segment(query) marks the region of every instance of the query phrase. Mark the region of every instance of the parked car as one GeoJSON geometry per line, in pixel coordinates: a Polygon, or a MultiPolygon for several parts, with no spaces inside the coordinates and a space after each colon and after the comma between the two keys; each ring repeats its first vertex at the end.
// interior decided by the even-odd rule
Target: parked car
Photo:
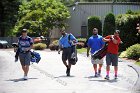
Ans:
{"type": "Polygon", "coordinates": [[[8,42],[5,40],[0,40],[0,48],[8,48],[8,42]]]}

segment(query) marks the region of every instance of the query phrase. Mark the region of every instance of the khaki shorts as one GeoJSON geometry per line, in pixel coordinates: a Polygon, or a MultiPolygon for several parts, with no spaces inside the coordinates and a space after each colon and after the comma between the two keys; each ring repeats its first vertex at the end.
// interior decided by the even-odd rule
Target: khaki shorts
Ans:
{"type": "Polygon", "coordinates": [[[103,58],[99,60],[100,59],[93,59],[91,56],[91,63],[94,64],[103,64],[103,58]]]}

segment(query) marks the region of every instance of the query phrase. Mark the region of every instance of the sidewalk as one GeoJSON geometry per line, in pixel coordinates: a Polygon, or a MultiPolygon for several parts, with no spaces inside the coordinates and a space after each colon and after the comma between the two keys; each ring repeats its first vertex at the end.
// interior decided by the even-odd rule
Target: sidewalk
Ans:
{"type": "Polygon", "coordinates": [[[52,52],[46,51],[38,51],[41,55],[42,58],[39,64],[34,64],[30,66],[29,79],[28,81],[24,81],[21,79],[23,75],[20,64],[19,62],[15,63],[14,60],[14,55],[13,51],[4,51],[0,50],[0,72],[1,70],[0,77],[0,93],[94,93],[100,93],[104,92],[109,93],[132,93],[133,87],[134,86],[136,82],[138,77],[136,71],[127,65],[134,64],[130,62],[119,62],[119,75],[118,80],[114,80],[113,73],[113,67],[112,66],[111,73],[111,80],[108,81],[104,80],[105,72],[105,64],[104,64],[102,72],[102,77],[96,78],[93,77],[94,74],[91,62],[90,63],[90,58],[85,57],[85,55],[78,54],[78,59],[79,57],[78,63],[74,66],[72,68],[70,77],[66,77],[65,71],[66,69],[63,64],[61,60],[61,55],[60,55],[55,51],[50,51],[52,52]]]}

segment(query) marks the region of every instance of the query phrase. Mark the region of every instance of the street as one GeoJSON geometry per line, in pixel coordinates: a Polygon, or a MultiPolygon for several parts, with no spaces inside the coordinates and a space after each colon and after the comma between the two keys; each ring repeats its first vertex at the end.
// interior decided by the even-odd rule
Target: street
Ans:
{"type": "Polygon", "coordinates": [[[126,62],[119,60],[119,66],[118,79],[114,81],[113,67],[111,67],[111,69],[110,80],[105,80],[104,78],[106,74],[105,69],[105,61],[102,70],[102,76],[97,78],[94,77],[94,73],[91,62],[90,61],[90,57],[87,58],[85,55],[79,54],[78,55],[78,61],[76,65],[72,66],[71,72],[71,76],[67,77],[65,73],[66,69],[61,60],[61,56],[62,52],[60,55],[55,51],[36,51],[40,53],[42,58],[39,64],[33,63],[35,64],[31,64],[29,73],[28,78],[29,76],[29,80],[25,81],[22,79],[23,75],[22,68],[21,70],[20,62],[14,62],[14,57],[15,53],[11,50],[2,50],[1,48],[0,53],[0,72],[1,70],[0,77],[0,93],[104,93],[102,92],[109,93],[140,93],[140,92],[136,92],[132,90],[138,78],[138,76],[134,69],[133,69],[127,65],[131,64],[135,64],[131,62],[126,62]]]}

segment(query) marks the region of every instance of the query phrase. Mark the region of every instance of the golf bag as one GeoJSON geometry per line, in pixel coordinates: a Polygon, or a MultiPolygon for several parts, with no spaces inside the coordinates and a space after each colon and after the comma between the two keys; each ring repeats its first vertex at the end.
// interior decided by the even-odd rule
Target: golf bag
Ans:
{"type": "Polygon", "coordinates": [[[40,63],[38,62],[42,59],[41,58],[40,54],[34,51],[32,52],[31,53],[31,62],[35,63],[33,62],[38,63],[40,63]]]}
{"type": "Polygon", "coordinates": [[[107,51],[108,42],[107,44],[106,42],[103,48],[102,48],[97,51],[92,55],[90,56],[94,59],[101,59],[106,55],[107,51]]]}
{"type": "Polygon", "coordinates": [[[72,52],[70,60],[69,60],[72,65],[75,65],[78,60],[77,53],[76,46],[72,46],[71,49],[72,47],[72,52]]]}
{"type": "Polygon", "coordinates": [[[71,35],[69,33],[68,39],[69,43],[73,46],[71,46],[71,52],[72,50],[71,55],[71,56],[70,60],[69,60],[72,65],[75,65],[78,60],[77,53],[76,45],[72,45],[70,42],[70,37],[71,35]]]}

